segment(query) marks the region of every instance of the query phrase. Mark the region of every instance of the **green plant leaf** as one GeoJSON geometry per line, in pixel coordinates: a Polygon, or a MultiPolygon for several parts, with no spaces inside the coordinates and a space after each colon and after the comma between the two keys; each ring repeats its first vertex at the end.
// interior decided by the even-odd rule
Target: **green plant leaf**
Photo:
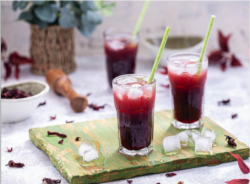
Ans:
{"type": "Polygon", "coordinates": [[[32,21],[33,17],[32,13],[28,11],[24,11],[26,12],[22,12],[19,16],[18,20],[24,20],[30,22],[28,21],[32,21]]]}
{"type": "Polygon", "coordinates": [[[49,23],[51,23],[55,22],[57,17],[58,7],[56,4],[44,4],[44,5],[36,7],[34,11],[36,16],[42,21],[49,23]]]}
{"type": "Polygon", "coordinates": [[[88,9],[95,11],[98,10],[93,1],[87,1],[86,0],[88,9]]]}
{"type": "Polygon", "coordinates": [[[81,13],[80,3],[76,1],[71,1],[70,4],[71,4],[71,8],[72,8],[76,15],[80,17],[81,13]]]}
{"type": "Polygon", "coordinates": [[[64,7],[61,11],[61,15],[59,19],[59,25],[65,28],[71,28],[77,25],[77,20],[69,8],[70,7],[65,6],[67,7],[64,7]]]}
{"type": "Polygon", "coordinates": [[[45,1],[34,1],[32,2],[36,5],[41,5],[45,3],[45,1]]]}
{"type": "Polygon", "coordinates": [[[63,7],[70,3],[72,1],[60,1],[60,6],[63,7]]]}
{"type": "Polygon", "coordinates": [[[88,8],[88,4],[87,1],[82,1],[80,7],[81,11],[86,12],[87,12],[88,8]]]}
{"type": "Polygon", "coordinates": [[[111,16],[113,13],[113,7],[109,6],[106,7],[102,9],[101,8],[101,13],[105,16],[111,16]]]}
{"type": "Polygon", "coordinates": [[[23,10],[24,9],[25,9],[29,2],[30,1],[20,1],[19,4],[19,8],[23,10]]]}
{"type": "Polygon", "coordinates": [[[88,23],[96,25],[101,23],[102,22],[102,18],[100,14],[101,13],[91,11],[87,11],[86,18],[88,22],[88,23]]]}
{"type": "Polygon", "coordinates": [[[78,28],[80,31],[85,37],[89,38],[94,31],[96,26],[97,25],[90,24],[87,20],[87,18],[85,14],[82,14],[81,17],[81,24],[82,25],[78,26],[78,28]]]}
{"type": "Polygon", "coordinates": [[[97,9],[101,10],[103,6],[104,2],[105,1],[102,0],[98,1],[94,1],[94,3],[97,9]]]}
{"type": "Polygon", "coordinates": [[[17,10],[19,6],[19,2],[17,1],[13,1],[12,6],[12,8],[15,12],[17,10]]]}

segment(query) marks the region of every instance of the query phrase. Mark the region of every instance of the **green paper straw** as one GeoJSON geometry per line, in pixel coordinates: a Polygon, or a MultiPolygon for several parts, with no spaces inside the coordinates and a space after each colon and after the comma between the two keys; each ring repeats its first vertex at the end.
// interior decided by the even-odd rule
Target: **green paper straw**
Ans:
{"type": "Polygon", "coordinates": [[[165,45],[167,41],[167,39],[169,35],[169,33],[171,29],[170,27],[167,27],[164,34],[160,47],[158,51],[158,53],[153,66],[151,73],[148,80],[148,83],[152,83],[152,82],[154,78],[155,73],[158,67],[158,65],[160,61],[161,56],[164,48],[165,48],[165,45]]]}
{"type": "Polygon", "coordinates": [[[210,19],[209,26],[207,30],[207,31],[204,42],[201,52],[199,60],[200,64],[201,63],[203,59],[207,46],[208,42],[211,32],[215,17],[213,14],[210,19]]]}
{"type": "Polygon", "coordinates": [[[142,9],[138,20],[134,29],[132,36],[132,41],[135,37],[135,34],[136,36],[140,28],[141,24],[143,20],[148,7],[150,1],[148,0],[146,0],[142,9]]]}

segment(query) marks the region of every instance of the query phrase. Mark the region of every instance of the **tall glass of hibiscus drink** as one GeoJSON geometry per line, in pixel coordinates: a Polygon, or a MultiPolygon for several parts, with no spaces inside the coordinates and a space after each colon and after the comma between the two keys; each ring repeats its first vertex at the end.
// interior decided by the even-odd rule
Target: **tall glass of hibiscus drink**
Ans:
{"type": "Polygon", "coordinates": [[[171,89],[171,96],[173,108],[172,115],[173,119],[172,123],[174,127],[181,129],[186,129],[199,128],[203,125],[202,121],[204,102],[204,94],[208,63],[208,59],[204,56],[202,62],[199,62],[199,53],[182,53],[169,56],[167,60],[168,72],[171,89]],[[198,73],[199,67],[201,69],[198,73]]]}
{"type": "Polygon", "coordinates": [[[146,155],[150,153],[153,149],[153,141],[154,119],[155,93],[155,79],[150,85],[147,81],[148,77],[145,75],[132,74],[128,75],[122,75],[114,79],[112,83],[113,85],[113,90],[115,106],[117,111],[119,147],[119,152],[123,154],[132,156],[139,155],[146,155]]]}

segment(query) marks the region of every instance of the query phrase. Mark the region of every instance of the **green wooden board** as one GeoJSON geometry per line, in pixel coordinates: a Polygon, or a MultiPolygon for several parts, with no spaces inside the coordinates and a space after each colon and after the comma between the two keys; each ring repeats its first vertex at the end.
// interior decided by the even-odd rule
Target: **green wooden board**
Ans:
{"type": "Polygon", "coordinates": [[[125,179],[144,174],[167,172],[182,169],[194,168],[194,167],[215,165],[226,162],[234,161],[235,159],[228,152],[232,152],[240,155],[243,159],[247,159],[249,156],[249,147],[236,139],[237,148],[233,148],[228,146],[224,135],[231,135],[215,123],[208,118],[204,118],[204,126],[215,130],[217,134],[217,140],[218,146],[213,148],[213,155],[196,155],[193,147],[182,149],[182,152],[173,156],[167,156],[163,154],[162,141],[164,137],[177,134],[180,130],[175,129],[170,122],[171,116],[170,111],[155,112],[154,137],[154,151],[147,156],[127,157],[118,153],[118,138],[117,119],[113,118],[91,121],[80,123],[72,123],[42,128],[38,128],[30,129],[29,133],[31,141],[48,155],[52,163],[69,182],[73,184],[80,184],[106,182],[121,179],[125,179]],[[83,140],[88,140],[95,141],[99,154],[99,159],[89,163],[82,162],[82,157],[78,155],[78,148],[82,141],[76,142],[75,139],[78,135],[83,140]],[[66,134],[68,137],[64,141],[63,145],[57,143],[61,139],[56,136],[47,136],[47,130],[51,131],[55,131],[66,134]]]}

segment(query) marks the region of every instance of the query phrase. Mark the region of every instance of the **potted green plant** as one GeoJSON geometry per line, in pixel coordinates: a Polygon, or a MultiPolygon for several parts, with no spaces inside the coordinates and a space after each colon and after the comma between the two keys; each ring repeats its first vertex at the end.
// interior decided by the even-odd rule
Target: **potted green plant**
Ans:
{"type": "Polygon", "coordinates": [[[76,27],[81,33],[83,35],[88,38],[94,31],[97,25],[102,24],[102,15],[106,16],[110,16],[115,5],[115,3],[104,3],[104,1],[13,1],[12,7],[15,12],[19,8],[21,11],[18,20],[23,20],[31,25],[30,48],[30,55],[34,62],[30,70],[34,73],[44,75],[49,69],[56,68],[62,69],[65,73],[69,73],[76,69],[76,65],[74,59],[74,35],[73,28],[76,27]]]}

